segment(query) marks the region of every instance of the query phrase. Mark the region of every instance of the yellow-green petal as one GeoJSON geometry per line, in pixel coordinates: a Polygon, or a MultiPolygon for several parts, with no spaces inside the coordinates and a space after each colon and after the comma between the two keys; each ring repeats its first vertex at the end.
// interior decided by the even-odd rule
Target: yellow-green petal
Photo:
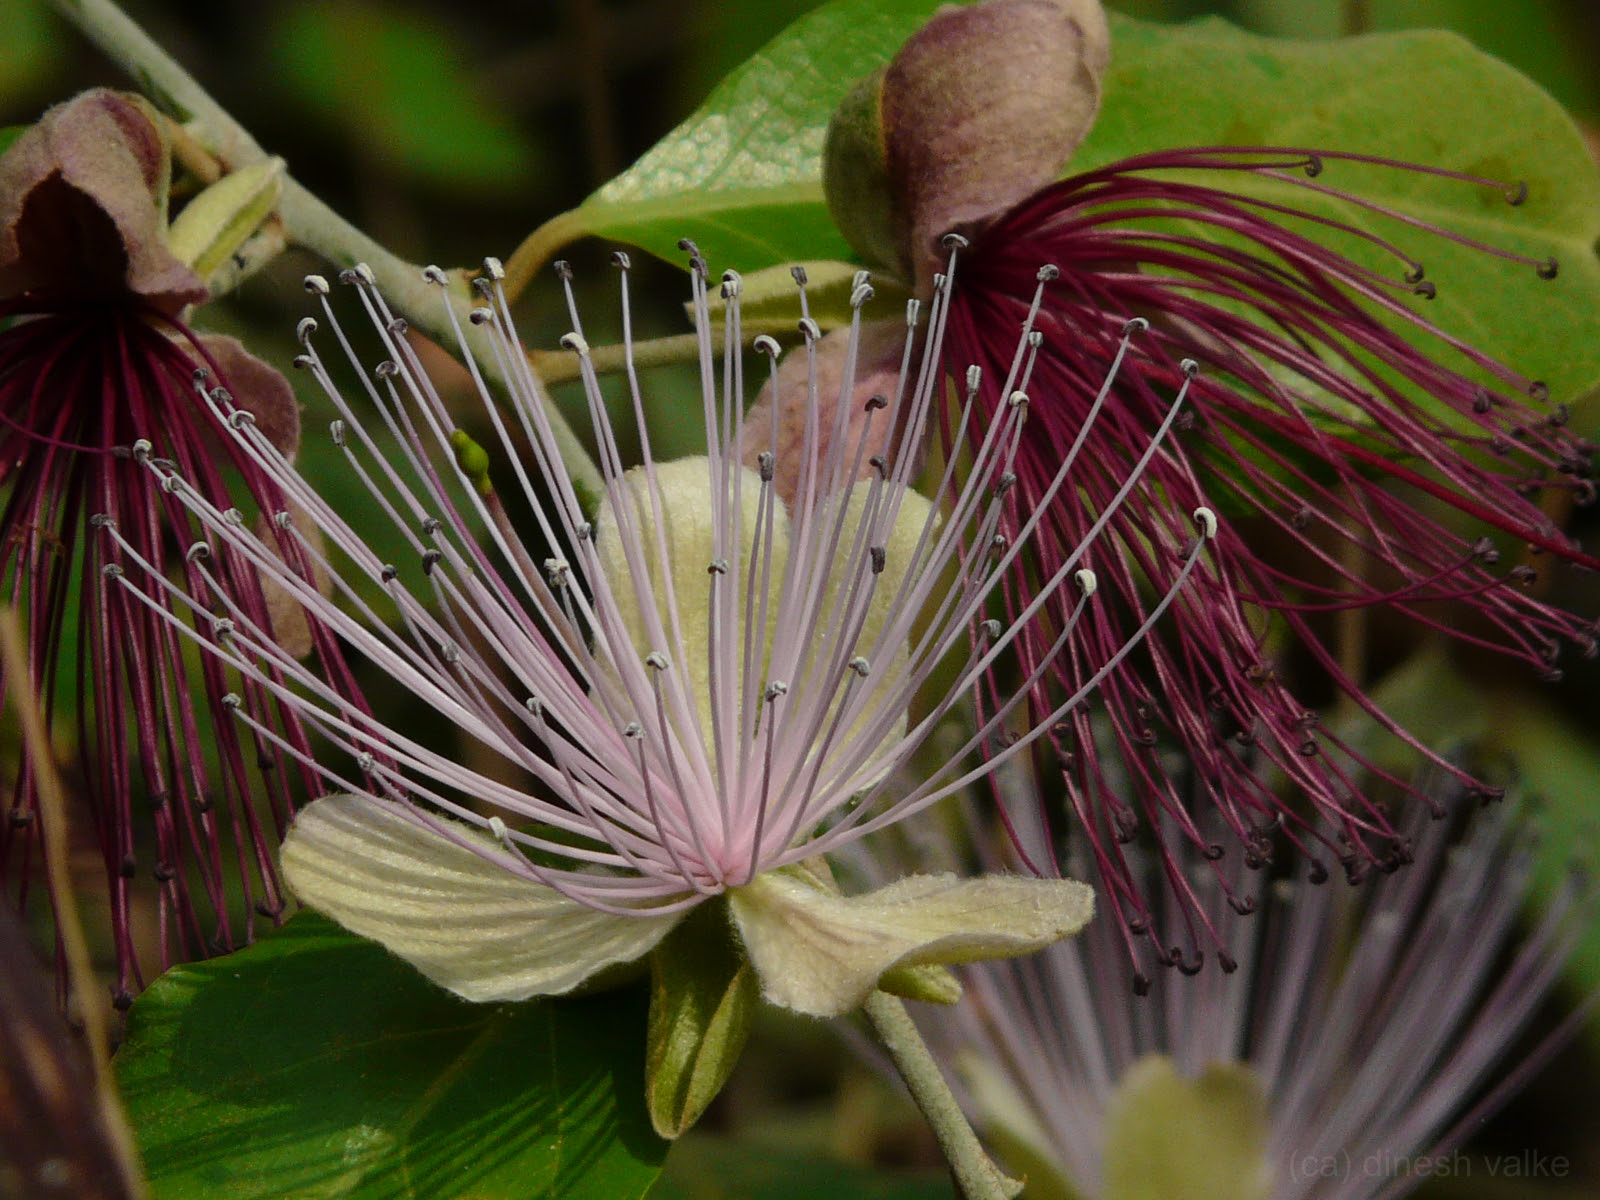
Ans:
{"type": "Polygon", "coordinates": [[[933,963],[949,964],[1032,953],[1080,930],[1093,914],[1092,889],[1077,881],[997,876],[962,879],[950,874],[910,876],[866,895],[846,897],[830,894],[792,871],[769,871],[729,894],[731,912],[769,1003],[809,1015],[833,1017],[855,1009],[878,985],[881,976],[895,968],[933,963]]]}
{"type": "MultiPolygon", "coordinates": [[[[282,873],[299,899],[352,932],[378,942],[440,985],[470,1001],[513,1001],[568,992],[607,966],[633,961],[651,950],[678,921],[678,916],[621,916],[596,911],[493,863],[481,855],[411,821],[394,808],[361,796],[341,795],[318,800],[299,813],[282,846],[282,873]]],[[[481,839],[487,848],[498,848],[491,838],[462,826],[463,836],[481,839]]]]}

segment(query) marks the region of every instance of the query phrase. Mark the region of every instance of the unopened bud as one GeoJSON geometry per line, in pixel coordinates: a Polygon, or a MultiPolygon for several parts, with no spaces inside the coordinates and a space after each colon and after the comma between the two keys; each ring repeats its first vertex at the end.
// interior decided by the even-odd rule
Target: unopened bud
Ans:
{"type": "Polygon", "coordinates": [[[923,295],[942,258],[937,239],[951,229],[990,219],[1053,178],[1085,138],[1096,114],[1109,55],[1109,34],[1099,0],[988,0],[981,4],[943,10],[908,40],[888,66],[857,84],[833,116],[824,152],[824,182],[830,212],[852,246],[867,260],[891,268],[923,295]]]}

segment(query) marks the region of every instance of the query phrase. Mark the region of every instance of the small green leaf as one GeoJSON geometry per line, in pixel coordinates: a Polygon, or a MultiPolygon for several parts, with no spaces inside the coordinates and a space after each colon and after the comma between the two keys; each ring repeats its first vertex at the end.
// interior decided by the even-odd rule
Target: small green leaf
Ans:
{"type": "Polygon", "coordinates": [[[1267,1154],[1269,1129],[1261,1085],[1249,1068],[1237,1063],[1213,1063],[1192,1080],[1180,1075],[1170,1059],[1153,1055],[1134,1064],[1122,1077],[1108,1107],[1103,1155],[1104,1200],[1209,1200],[1221,1196],[1239,1200],[1266,1200],[1275,1181],[1267,1154]]]}
{"type": "Polygon", "coordinates": [[[665,1138],[676,1138],[692,1126],[725,1084],[742,1051],[760,1000],[755,975],[739,948],[728,923],[725,904],[703,904],[679,925],[650,956],[652,982],[646,1062],[646,1098],[655,1131],[665,1138]]]}
{"type": "Polygon", "coordinates": [[[308,912],[241,953],[168,971],[135,1003],[116,1066],[156,1200],[416,1200],[453,1197],[494,1200],[550,1195],[610,1198],[642,1196],[658,1174],[666,1146],[652,1134],[642,1100],[643,998],[637,991],[512,1006],[467,1004],[428,983],[403,962],[308,912]]]}

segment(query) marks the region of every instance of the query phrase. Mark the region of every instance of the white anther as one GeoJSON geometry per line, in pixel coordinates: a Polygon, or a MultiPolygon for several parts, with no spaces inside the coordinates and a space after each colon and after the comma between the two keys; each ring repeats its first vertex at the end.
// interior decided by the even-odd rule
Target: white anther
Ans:
{"type": "Polygon", "coordinates": [[[101,569],[102,575],[108,578],[115,579],[122,578],[124,574],[123,568],[119,564],[113,563],[104,565],[101,569]]]}
{"type": "Polygon", "coordinates": [[[498,282],[504,279],[505,273],[501,260],[493,256],[486,256],[483,263],[484,273],[492,280],[498,282]]]}
{"type": "Polygon", "coordinates": [[[330,423],[329,429],[330,435],[335,445],[340,448],[344,448],[346,444],[346,422],[342,419],[336,419],[330,423]]]}
{"type": "Polygon", "coordinates": [[[1093,570],[1085,568],[1075,572],[1074,578],[1080,590],[1084,596],[1091,596],[1096,592],[1098,585],[1097,576],[1093,570]]]}
{"type": "Polygon", "coordinates": [[[798,323],[798,328],[807,341],[815,341],[820,340],[822,334],[819,326],[815,320],[808,316],[801,319],[798,323]]]}
{"type": "MultiPolygon", "coordinates": [[[[860,308],[876,294],[870,284],[862,282],[854,286],[851,293],[850,304],[852,308],[860,308]]],[[[857,277],[866,274],[865,272],[860,272],[857,277]]]]}
{"type": "Polygon", "coordinates": [[[659,651],[653,651],[644,658],[645,665],[656,671],[664,671],[668,669],[669,662],[665,654],[659,651]]]}
{"type": "Polygon", "coordinates": [[[498,816],[490,816],[487,825],[489,831],[494,838],[509,847],[509,831],[503,819],[498,816]]]}
{"type": "Polygon", "coordinates": [[[780,696],[786,695],[789,689],[786,682],[779,680],[773,680],[764,691],[764,700],[770,703],[780,696]]]}
{"type": "Polygon", "coordinates": [[[581,335],[575,332],[569,332],[560,338],[559,343],[562,348],[575,352],[581,357],[588,357],[590,351],[589,344],[581,335]]]}
{"type": "Polygon", "coordinates": [[[304,277],[304,289],[309,293],[322,296],[328,295],[330,291],[330,286],[327,279],[319,274],[309,274],[304,277]]]}
{"type": "Polygon", "coordinates": [[[130,451],[134,461],[142,465],[147,462],[153,449],[152,443],[147,439],[140,438],[132,444],[130,451]]]}
{"type": "Polygon", "coordinates": [[[423,268],[422,275],[426,282],[440,286],[446,286],[448,282],[447,273],[439,266],[431,264],[423,268]]]}
{"type": "Polygon", "coordinates": [[[239,509],[230,507],[222,512],[222,518],[225,524],[237,526],[242,526],[244,522],[244,515],[239,509]]]}
{"type": "Polygon", "coordinates": [[[229,692],[222,697],[222,702],[225,707],[236,710],[242,707],[243,703],[242,699],[236,692],[229,692]]]}
{"type": "Polygon", "coordinates": [[[867,677],[870,672],[870,666],[869,661],[864,657],[858,656],[851,659],[847,665],[849,669],[853,671],[859,676],[863,678],[867,677]]]}
{"type": "Polygon", "coordinates": [[[188,549],[185,555],[186,561],[192,563],[200,559],[210,558],[211,548],[205,541],[195,541],[188,549]]]}
{"type": "Polygon", "coordinates": [[[622,733],[626,737],[638,740],[642,740],[643,736],[643,729],[640,723],[636,722],[630,722],[623,728],[622,733]]]}
{"type": "Polygon", "coordinates": [[[229,415],[228,420],[230,427],[236,430],[242,429],[245,425],[255,425],[255,418],[253,414],[245,410],[237,410],[229,415]]]}
{"type": "Polygon", "coordinates": [[[286,530],[290,528],[292,524],[292,514],[287,510],[280,510],[273,515],[273,522],[278,529],[282,530],[286,530]]]}
{"type": "Polygon", "coordinates": [[[1200,507],[1195,510],[1193,515],[1195,520],[1201,527],[1206,538],[1211,539],[1215,538],[1218,530],[1218,523],[1215,513],[1207,507],[1200,507]]]}
{"type": "Polygon", "coordinates": [[[752,349],[759,353],[775,358],[781,354],[781,346],[771,335],[763,334],[757,336],[752,343],[752,349]]]}

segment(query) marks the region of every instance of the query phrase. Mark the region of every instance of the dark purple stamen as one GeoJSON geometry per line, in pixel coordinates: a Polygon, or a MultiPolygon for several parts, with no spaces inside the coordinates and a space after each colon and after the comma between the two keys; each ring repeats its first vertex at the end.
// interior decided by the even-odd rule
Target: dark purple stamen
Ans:
{"type": "MultiPolygon", "coordinates": [[[[1339,692],[1424,759],[1470,788],[1482,787],[1388,718],[1345,671],[1318,622],[1331,613],[1381,605],[1429,632],[1521,661],[1542,678],[1554,674],[1552,649],[1568,642],[1593,655],[1597,626],[1530,597],[1483,539],[1451,528],[1449,509],[1571,563],[1598,568],[1531,499],[1546,490],[1591,501],[1590,446],[1564,430],[1564,410],[1540,412],[1549,390],[1427,322],[1406,298],[1433,294],[1421,261],[1390,241],[1331,217],[1191,181],[1202,170],[1293,184],[1553,277],[1556,264],[1492,247],[1310,180],[1331,163],[1358,161],[1499,190],[1514,205],[1527,191],[1498,181],[1365,156],[1286,149],[1198,148],[1150,154],[1067,179],[1035,193],[975,236],[958,272],[943,360],[956,381],[980,364],[979,412],[993,416],[1035,288],[1044,282],[1029,418],[1017,456],[1011,527],[1033,510],[1102,385],[1131,318],[1140,322],[1072,484],[1056,501],[1033,568],[1018,566],[1004,596],[1012,614],[1073,549],[1125,480],[1193,359],[1201,369],[1189,387],[1191,424],[1165,443],[1110,526],[1120,551],[1092,557],[1107,599],[1081,625],[1032,705],[1048,712],[1048,695],[1123,641],[1173,575],[1191,531],[1170,516],[1207,503],[1226,517],[1213,559],[1196,572],[1139,662],[1104,681],[1104,721],[1076,711],[1053,734],[1072,808],[1098,868],[1103,902],[1122,920],[1128,944],[1148,937],[1157,959],[1187,972],[1220,935],[1192,896],[1167,838],[1210,849],[1191,816],[1195,794],[1214,805],[1253,867],[1267,864],[1277,843],[1342,865],[1348,877],[1400,865],[1409,854],[1387,812],[1367,798],[1383,780],[1415,796],[1407,781],[1393,777],[1316,723],[1273,658],[1284,630],[1339,692]],[[1188,950],[1161,939],[1125,847],[1153,830],[1165,885],[1180,902],[1188,950]],[[1372,271],[1311,237],[1320,230],[1381,249],[1398,263],[1395,278],[1372,271]],[[1190,770],[1173,775],[1170,746],[1182,750],[1190,770]],[[1435,342],[1431,355],[1401,334],[1435,342]]],[[[1024,676],[1067,615],[1060,605],[1018,644],[1024,676]]],[[[981,698],[990,710],[1003,699],[997,682],[981,698]]],[[[1247,907],[1217,875],[1234,911],[1247,907]]]]}

